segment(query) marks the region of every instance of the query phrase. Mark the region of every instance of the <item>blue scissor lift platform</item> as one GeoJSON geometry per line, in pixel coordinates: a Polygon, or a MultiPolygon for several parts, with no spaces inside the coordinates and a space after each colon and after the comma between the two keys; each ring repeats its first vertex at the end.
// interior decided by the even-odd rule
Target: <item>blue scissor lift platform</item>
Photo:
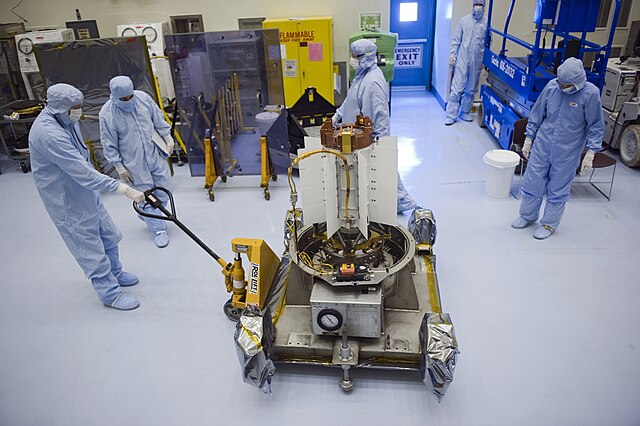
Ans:
{"type": "MultiPolygon", "coordinates": [[[[588,81],[602,88],[606,71],[606,66],[615,29],[614,24],[609,31],[607,44],[601,45],[587,40],[587,34],[595,32],[601,0],[537,0],[533,22],[535,26],[535,40],[533,44],[509,34],[509,24],[514,11],[516,0],[511,0],[503,31],[492,26],[493,0],[489,0],[486,44],[482,63],[487,70],[487,85],[481,86],[481,104],[479,114],[482,118],[482,125],[486,125],[503,149],[510,149],[513,142],[514,131],[518,122],[527,118],[538,96],[549,81],[556,77],[556,68],[567,58],[572,56],[581,59],[588,53],[594,53],[595,57],[592,65],[586,71],[588,81]],[[507,42],[511,42],[528,52],[525,56],[508,56],[507,42]],[[502,37],[501,50],[497,53],[491,50],[491,42],[494,36],[502,37]],[[552,39],[548,48],[546,44],[548,35],[552,39]]],[[[620,6],[620,0],[613,0],[612,6],[614,13],[612,22],[617,22],[620,6]]]]}

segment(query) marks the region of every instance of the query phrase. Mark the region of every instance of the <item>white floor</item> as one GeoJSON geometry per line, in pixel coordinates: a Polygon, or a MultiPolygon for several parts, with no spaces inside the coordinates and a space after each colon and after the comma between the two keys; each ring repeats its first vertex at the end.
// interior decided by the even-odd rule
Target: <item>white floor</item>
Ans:
{"type": "MultiPolygon", "coordinates": [[[[561,228],[545,242],[532,239],[533,228],[517,231],[508,226],[519,210],[517,199],[491,200],[484,195],[484,152],[498,147],[487,131],[470,122],[444,127],[444,114],[431,95],[402,92],[393,96],[392,132],[400,137],[400,171],[409,190],[420,203],[434,210],[438,222],[437,267],[444,308],[455,322],[461,352],[455,379],[442,403],[438,405],[422,383],[394,373],[356,372],[356,389],[347,396],[338,389],[338,370],[280,368],[274,378],[272,395],[266,396],[242,382],[232,340],[234,325],[225,318],[220,307],[227,299],[219,266],[174,226],[170,228],[171,245],[157,250],[126,199],[109,194],[103,200],[124,235],[120,254],[126,269],[138,274],[142,282],[131,290],[143,303],[137,311],[121,312],[104,308],[62,242],[38,198],[30,174],[22,174],[14,163],[1,163],[0,190],[0,425],[205,425],[225,423],[279,425],[299,424],[444,425],[640,425],[640,220],[640,173],[619,163],[611,203],[586,184],[575,184],[561,228]]],[[[226,259],[231,259],[230,239],[241,236],[263,238],[278,251],[282,248],[282,219],[289,202],[286,179],[279,179],[271,190],[271,201],[264,201],[256,177],[233,178],[216,186],[216,201],[211,203],[202,189],[203,179],[190,177],[186,166],[176,169],[175,194],[179,218],[226,259]]]]}

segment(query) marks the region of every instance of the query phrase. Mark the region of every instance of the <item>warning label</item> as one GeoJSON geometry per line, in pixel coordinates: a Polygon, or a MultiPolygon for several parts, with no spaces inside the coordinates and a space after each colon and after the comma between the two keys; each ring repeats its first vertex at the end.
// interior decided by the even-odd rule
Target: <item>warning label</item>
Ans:
{"type": "Polygon", "coordinates": [[[395,48],[395,59],[394,68],[418,68],[422,67],[423,45],[404,45],[395,48]]]}
{"type": "Polygon", "coordinates": [[[250,274],[250,279],[249,292],[253,294],[257,294],[258,292],[258,285],[259,269],[259,265],[255,263],[251,263],[250,274]]]}
{"type": "Polygon", "coordinates": [[[294,42],[315,41],[315,30],[309,31],[296,31],[280,32],[280,43],[294,42]]]}

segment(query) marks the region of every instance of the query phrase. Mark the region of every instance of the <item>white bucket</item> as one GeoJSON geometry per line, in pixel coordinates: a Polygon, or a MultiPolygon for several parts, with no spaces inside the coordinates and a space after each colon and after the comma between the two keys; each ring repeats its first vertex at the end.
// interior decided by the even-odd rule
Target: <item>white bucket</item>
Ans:
{"type": "Polygon", "coordinates": [[[518,154],[509,150],[496,149],[489,151],[484,155],[483,160],[487,165],[486,195],[493,198],[507,198],[509,195],[512,181],[516,166],[520,163],[520,158],[518,154]]]}
{"type": "Polygon", "coordinates": [[[257,126],[261,135],[265,135],[270,128],[272,124],[276,121],[279,116],[279,114],[275,112],[270,112],[267,111],[259,113],[255,116],[257,126]]]}

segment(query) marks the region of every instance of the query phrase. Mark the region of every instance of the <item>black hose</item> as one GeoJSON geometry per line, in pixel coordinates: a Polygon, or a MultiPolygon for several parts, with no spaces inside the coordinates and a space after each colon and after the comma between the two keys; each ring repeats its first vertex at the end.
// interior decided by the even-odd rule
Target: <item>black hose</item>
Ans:
{"type": "Polygon", "coordinates": [[[144,192],[145,198],[145,203],[142,207],[149,205],[161,211],[163,215],[157,215],[146,212],[134,201],[133,206],[134,209],[140,216],[161,220],[169,221],[175,224],[193,240],[206,252],[217,261],[221,258],[209,247],[201,240],[177,218],[174,201],[172,194],[169,190],[163,187],[156,186],[144,192]],[[165,193],[168,197],[171,210],[168,210],[154,192],[159,191],[165,193]]]}

